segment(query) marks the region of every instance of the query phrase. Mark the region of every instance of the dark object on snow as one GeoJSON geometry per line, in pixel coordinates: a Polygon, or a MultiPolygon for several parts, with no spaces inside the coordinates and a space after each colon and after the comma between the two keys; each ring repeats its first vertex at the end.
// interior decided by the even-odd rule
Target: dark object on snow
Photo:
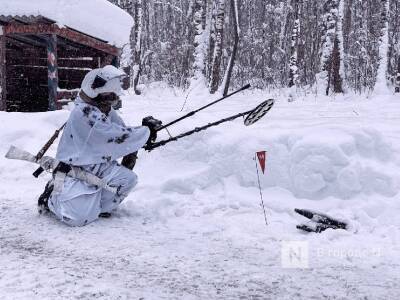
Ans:
{"type": "Polygon", "coordinates": [[[50,181],[46,184],[44,192],[39,196],[38,201],[38,210],[39,214],[42,214],[46,212],[49,212],[48,201],[52,192],[54,188],[52,181],[50,181]]]}
{"type": "Polygon", "coordinates": [[[295,209],[295,212],[311,220],[308,224],[297,225],[296,228],[308,232],[314,232],[319,233],[329,228],[334,229],[347,229],[347,223],[337,220],[331,217],[324,214],[319,213],[304,209],[295,209]]]}
{"type": "MultiPolygon", "coordinates": [[[[247,117],[244,124],[248,126],[253,124],[261,118],[271,109],[274,104],[274,99],[268,99],[252,110],[234,115],[206,125],[201,127],[197,127],[194,129],[187,132],[181,134],[175,137],[172,137],[166,140],[146,145],[145,149],[149,151],[164,145],[173,141],[176,141],[184,137],[191,135],[191,134],[205,130],[211,127],[219,125],[226,122],[231,121],[240,117],[248,116],[247,117]]],[[[161,128],[165,128],[165,126],[161,128]]]]}
{"type": "Polygon", "coordinates": [[[113,215],[112,214],[108,212],[104,212],[99,214],[99,218],[109,218],[113,215]]]}
{"type": "MultiPolygon", "coordinates": [[[[38,153],[36,156],[36,159],[39,160],[41,159],[54,142],[58,137],[61,131],[63,130],[67,123],[65,123],[57,130],[56,130],[52,137],[49,140],[42,148],[38,153]]],[[[42,167],[39,167],[33,174],[34,177],[38,178],[39,176],[44,170],[42,167]]]]}

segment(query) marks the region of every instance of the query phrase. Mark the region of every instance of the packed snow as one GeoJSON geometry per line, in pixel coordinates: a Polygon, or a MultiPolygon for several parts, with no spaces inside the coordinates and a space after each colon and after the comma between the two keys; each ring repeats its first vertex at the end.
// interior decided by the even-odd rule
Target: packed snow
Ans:
{"type": "MultiPolygon", "coordinates": [[[[39,216],[36,212],[37,197],[42,191],[49,175],[34,179],[31,174],[37,167],[29,163],[0,159],[0,228],[0,298],[5,299],[94,299],[396,299],[400,293],[399,244],[400,222],[400,158],[399,98],[393,95],[379,96],[369,99],[362,96],[342,96],[333,98],[311,95],[289,103],[283,91],[279,94],[254,91],[232,97],[169,129],[173,135],[236,113],[249,110],[268,98],[276,98],[275,107],[259,122],[247,128],[240,119],[193,135],[150,152],[141,151],[135,171],[139,177],[139,183],[112,218],[99,220],[84,227],[70,228],[50,216],[39,216]],[[307,220],[293,213],[294,208],[306,208],[325,213],[350,223],[349,230],[328,230],[320,234],[299,232],[295,226],[307,220]],[[309,268],[283,268],[281,262],[282,244],[287,241],[301,241],[309,244],[309,268]],[[266,172],[260,178],[268,222],[266,227],[261,206],[254,159],[255,151],[267,150],[266,172]]],[[[129,124],[140,124],[142,118],[151,115],[167,122],[212,100],[210,96],[188,95],[184,111],[180,112],[187,95],[154,83],[144,89],[141,96],[125,94],[120,116],[129,124]]],[[[50,136],[68,117],[68,110],[27,114],[0,112],[0,152],[3,157],[11,144],[36,153],[50,136]]],[[[57,146],[53,146],[48,154],[54,155],[57,146]]],[[[158,139],[169,138],[164,131],[158,139]]]]}
{"type": "Polygon", "coordinates": [[[105,40],[118,47],[122,47],[129,42],[130,31],[133,25],[133,18],[123,10],[105,0],[37,0],[33,1],[25,0],[0,0],[0,15],[11,16],[43,16],[53,20],[60,26],[67,26],[98,38],[105,40]]]}

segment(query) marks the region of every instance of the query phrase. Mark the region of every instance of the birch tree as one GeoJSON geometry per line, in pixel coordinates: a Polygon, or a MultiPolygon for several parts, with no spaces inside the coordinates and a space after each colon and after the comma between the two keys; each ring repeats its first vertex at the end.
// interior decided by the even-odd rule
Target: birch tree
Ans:
{"type": "Polygon", "coordinates": [[[388,91],[387,86],[387,78],[388,56],[389,39],[388,26],[389,0],[381,0],[381,34],[379,44],[380,42],[379,49],[379,65],[377,73],[377,77],[375,87],[375,93],[384,93],[388,91]]]}
{"type": "Polygon", "coordinates": [[[193,64],[192,71],[191,89],[199,86],[206,87],[205,72],[206,46],[205,28],[203,22],[204,10],[206,9],[205,4],[207,3],[202,0],[194,0],[194,14],[193,18],[194,34],[194,60],[193,64]]]}
{"type": "Polygon", "coordinates": [[[388,72],[389,77],[392,85],[396,93],[400,93],[400,34],[399,30],[400,26],[400,18],[398,17],[400,14],[400,2],[392,0],[389,3],[389,16],[388,20],[389,26],[389,35],[388,72]]]}
{"type": "Polygon", "coordinates": [[[234,39],[234,43],[231,55],[229,61],[227,69],[226,74],[224,77],[223,86],[224,87],[223,96],[227,95],[231,80],[234,66],[237,54],[239,42],[240,29],[239,24],[239,13],[238,4],[237,0],[231,0],[231,9],[233,16],[234,39]]]}
{"type": "Polygon", "coordinates": [[[225,19],[225,0],[219,0],[216,18],[214,34],[215,36],[213,44],[214,49],[212,58],[210,87],[210,91],[213,95],[218,89],[220,81],[220,71],[222,57],[223,35],[225,19]]]}
{"type": "Polygon", "coordinates": [[[299,7],[299,0],[292,0],[292,4],[294,19],[292,30],[291,39],[290,53],[291,53],[290,57],[289,66],[290,70],[289,77],[289,87],[298,86],[299,82],[298,67],[298,43],[300,31],[299,7]]]}
{"type": "Polygon", "coordinates": [[[133,16],[134,20],[134,26],[132,27],[130,40],[131,42],[131,60],[133,64],[131,71],[131,84],[136,94],[140,94],[140,91],[137,90],[137,85],[138,85],[141,68],[142,39],[143,12],[142,7],[142,0],[137,0],[132,7],[133,11],[131,12],[133,16]]]}
{"type": "Polygon", "coordinates": [[[342,93],[342,79],[340,75],[341,58],[340,47],[340,43],[338,36],[338,31],[341,26],[339,26],[339,14],[340,0],[326,0],[324,4],[323,27],[323,34],[321,62],[321,71],[319,76],[325,90],[325,94],[329,95],[330,90],[336,93],[342,93]]]}

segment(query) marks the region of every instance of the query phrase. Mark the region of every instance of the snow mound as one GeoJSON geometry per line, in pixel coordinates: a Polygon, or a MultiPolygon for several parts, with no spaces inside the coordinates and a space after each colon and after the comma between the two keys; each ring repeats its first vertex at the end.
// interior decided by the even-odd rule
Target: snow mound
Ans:
{"type": "MultiPolygon", "coordinates": [[[[180,151],[171,152],[167,149],[163,150],[165,156],[172,156],[179,155],[182,160],[200,163],[203,167],[191,174],[170,179],[163,185],[164,191],[174,191],[184,194],[192,194],[197,189],[204,189],[233,175],[242,187],[258,187],[253,156],[256,151],[267,150],[267,160],[266,175],[261,177],[263,188],[280,187],[289,190],[295,197],[317,200],[323,199],[331,196],[342,199],[349,199],[361,194],[369,195],[374,194],[391,197],[399,193],[398,174],[398,161],[390,143],[386,141],[379,132],[368,128],[351,130],[338,128],[314,128],[306,130],[297,130],[293,132],[274,132],[270,138],[266,134],[250,135],[224,136],[223,143],[220,135],[213,131],[180,141],[180,151]]],[[[236,134],[241,129],[235,129],[236,134]]]]}
{"type": "Polygon", "coordinates": [[[105,0],[37,0],[33,1],[25,0],[0,0],[0,15],[22,16],[27,15],[32,15],[36,16],[41,15],[55,21],[61,26],[67,26],[85,33],[107,41],[111,44],[121,47],[129,41],[130,31],[133,25],[133,20],[131,16],[121,9],[105,0]]]}

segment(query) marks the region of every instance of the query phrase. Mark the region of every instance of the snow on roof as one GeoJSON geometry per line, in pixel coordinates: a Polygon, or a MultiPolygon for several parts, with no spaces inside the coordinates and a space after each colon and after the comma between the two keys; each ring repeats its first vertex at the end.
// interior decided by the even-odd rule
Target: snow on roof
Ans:
{"type": "Polygon", "coordinates": [[[40,15],[53,20],[60,26],[67,26],[87,34],[109,42],[111,44],[120,47],[129,42],[129,37],[133,21],[132,17],[127,13],[118,7],[105,0],[11,0],[0,0],[0,15],[23,16],[36,16],[40,15]]]}

